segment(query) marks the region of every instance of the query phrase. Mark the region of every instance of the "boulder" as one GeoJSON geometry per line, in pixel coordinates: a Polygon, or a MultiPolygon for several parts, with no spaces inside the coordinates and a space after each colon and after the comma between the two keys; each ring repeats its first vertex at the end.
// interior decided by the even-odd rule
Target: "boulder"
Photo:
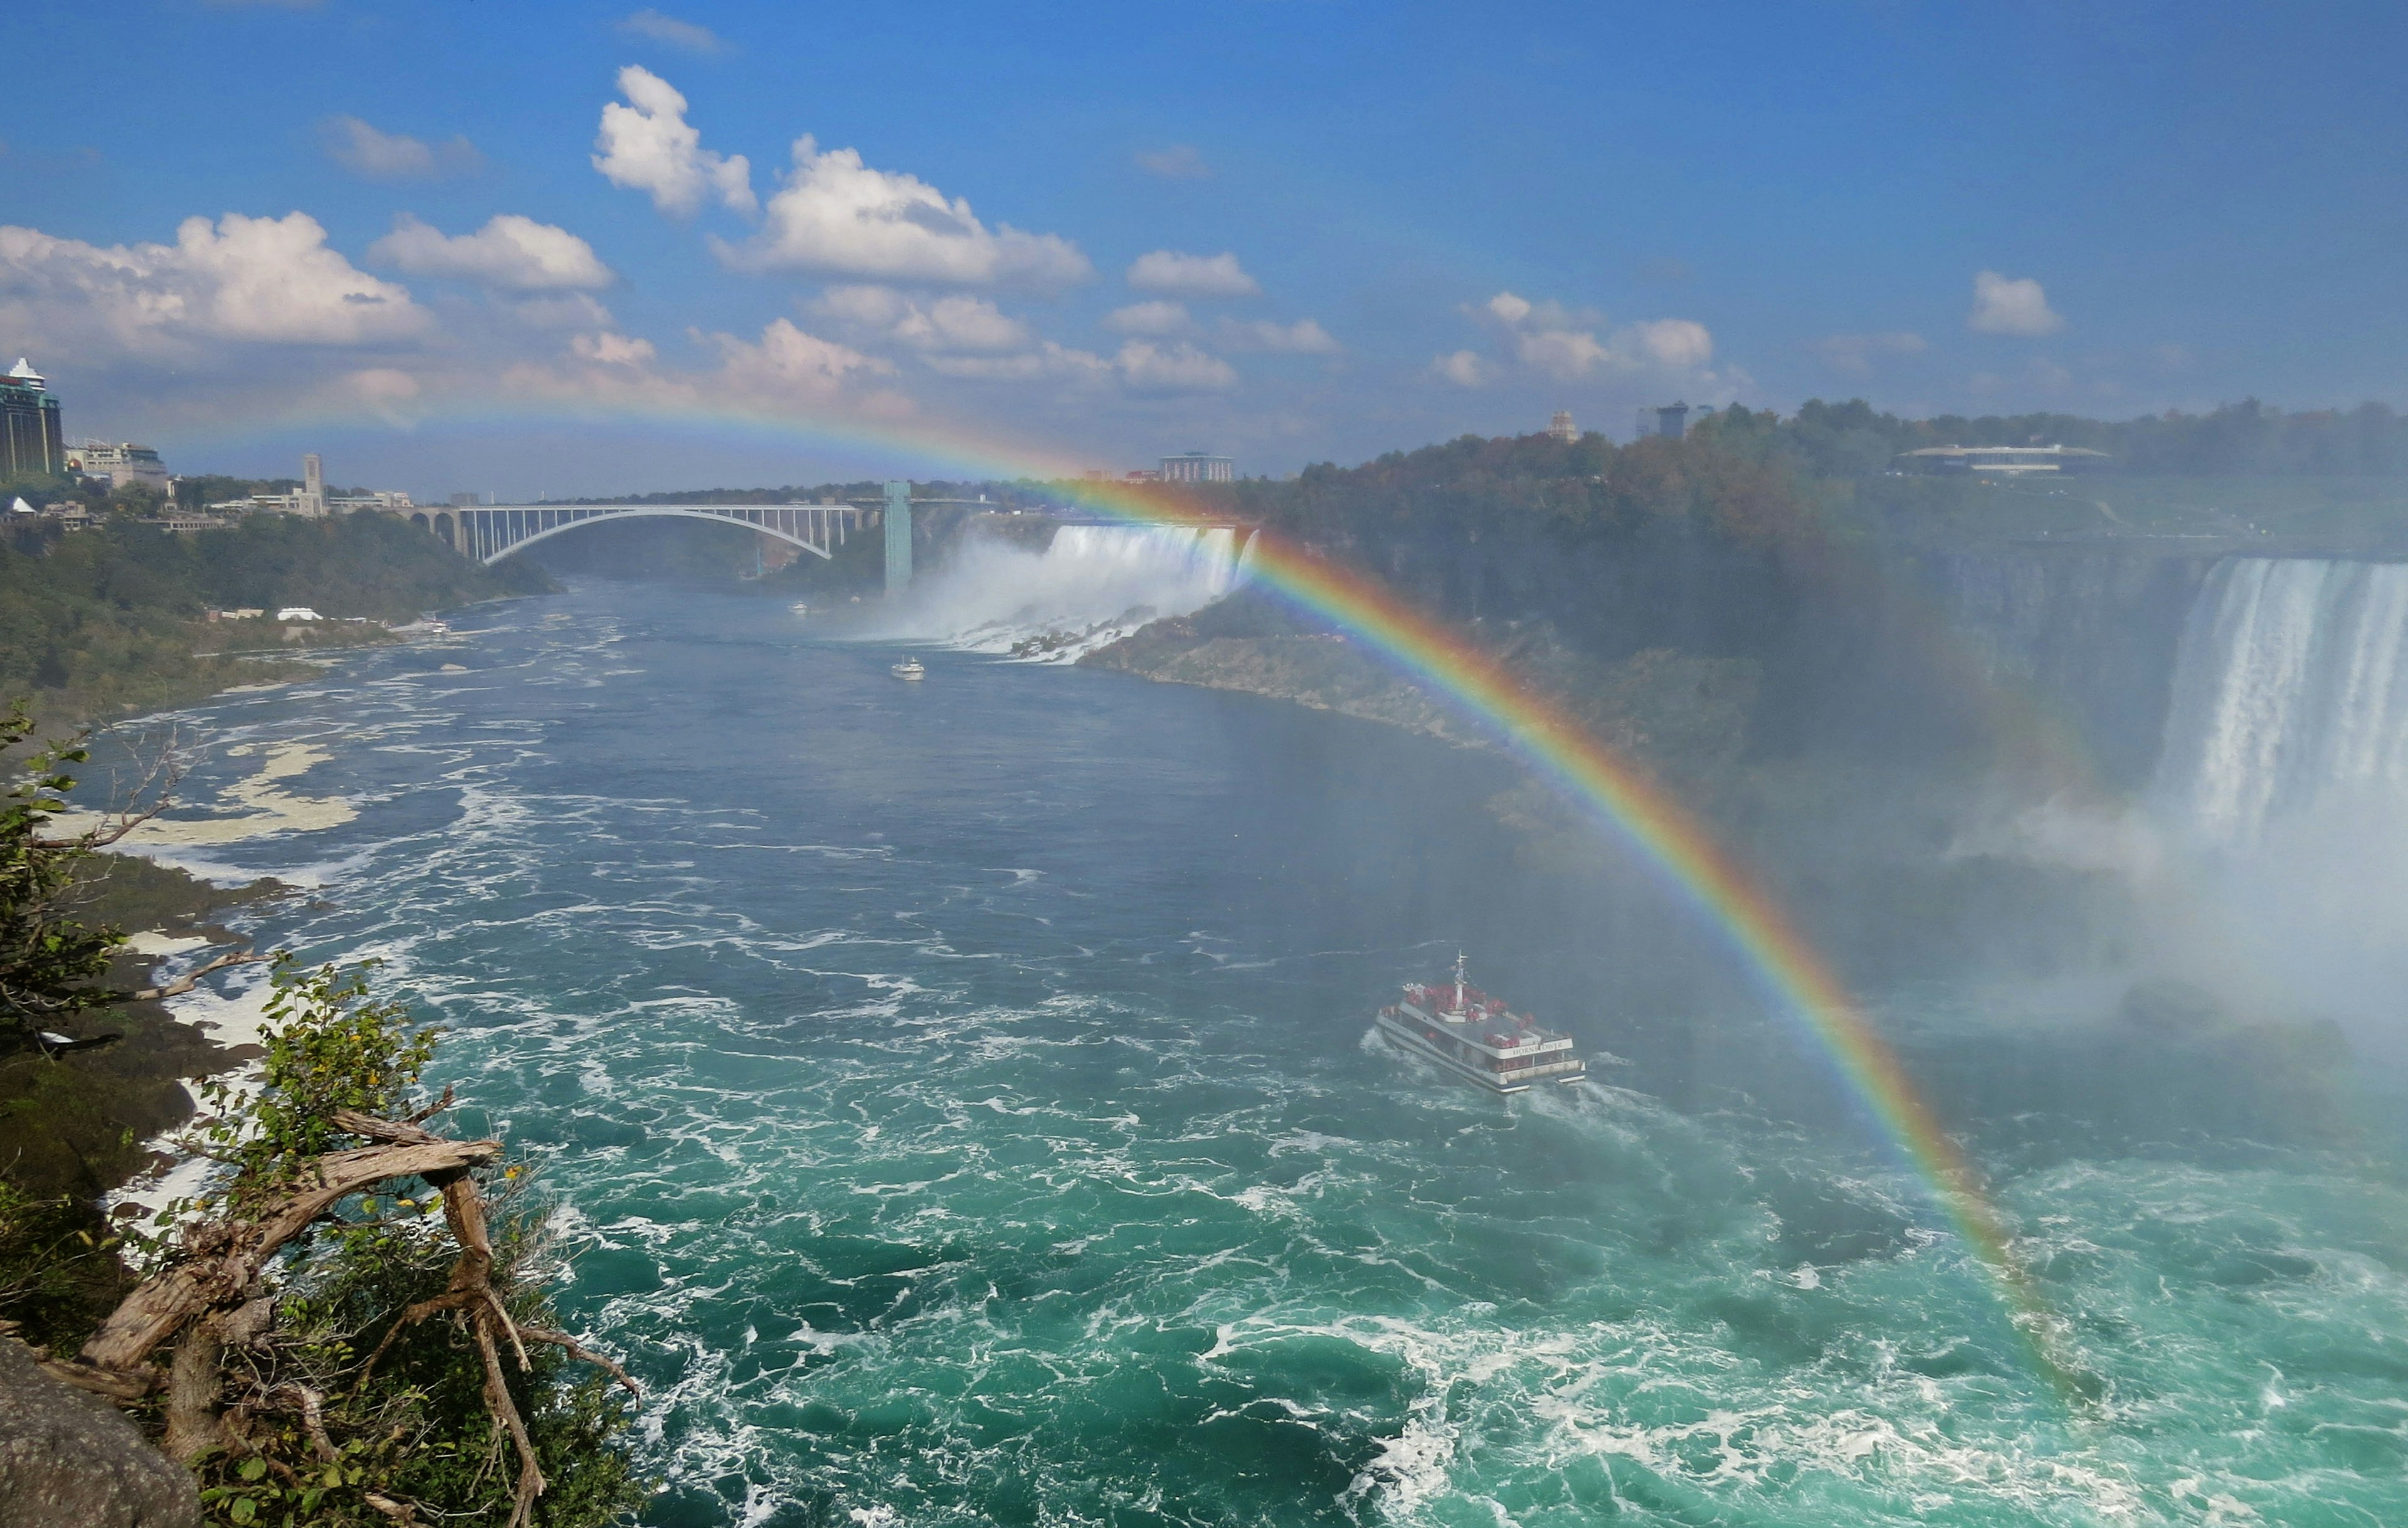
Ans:
{"type": "Polygon", "coordinates": [[[199,1528],[200,1509],[195,1479],[151,1446],[129,1421],[108,1404],[51,1378],[41,1370],[32,1350],[15,1337],[0,1336],[0,1528],[199,1528]]]}

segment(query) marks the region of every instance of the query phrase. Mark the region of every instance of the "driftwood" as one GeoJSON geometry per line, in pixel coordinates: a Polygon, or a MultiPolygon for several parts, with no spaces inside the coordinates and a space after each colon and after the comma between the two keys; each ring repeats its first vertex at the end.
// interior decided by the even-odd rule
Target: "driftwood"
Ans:
{"type": "Polygon", "coordinates": [[[128,999],[136,1001],[156,1000],[185,994],[194,990],[201,978],[219,970],[240,965],[264,963],[269,958],[256,953],[230,952],[216,957],[163,986],[139,990],[125,994],[128,999]]]}
{"type": "MultiPolygon", "coordinates": [[[[330,1117],[339,1128],[374,1144],[312,1160],[286,1191],[246,1211],[188,1228],[180,1241],[181,1259],[130,1292],[73,1360],[44,1364],[55,1378],[124,1403],[166,1388],[166,1452],[187,1464],[211,1449],[241,1444],[218,1405],[225,1376],[224,1353],[257,1338],[268,1317],[260,1279],[277,1251],[347,1197],[395,1178],[419,1178],[441,1192],[448,1227],[461,1250],[442,1294],[406,1307],[358,1373],[363,1387],[398,1336],[431,1315],[449,1314],[464,1326],[480,1354],[485,1406],[498,1433],[508,1433],[520,1462],[509,1528],[523,1528],[547,1486],[527,1426],[509,1390],[502,1350],[525,1371],[528,1343],[552,1346],[605,1370],[633,1394],[641,1390],[618,1364],[588,1350],[566,1334],[515,1321],[494,1281],[495,1258],[475,1169],[497,1162],[503,1150],[496,1140],[461,1141],[436,1136],[420,1122],[450,1104],[449,1089],[434,1106],[399,1122],[339,1109],[330,1117]],[[165,1376],[149,1360],[170,1341],[177,1345],[165,1376]]],[[[261,1399],[279,1404],[290,1394],[322,1459],[335,1451],[322,1421],[322,1395],[289,1382],[261,1399]]],[[[398,1522],[417,1521],[409,1505],[371,1494],[369,1507],[398,1522]]]]}

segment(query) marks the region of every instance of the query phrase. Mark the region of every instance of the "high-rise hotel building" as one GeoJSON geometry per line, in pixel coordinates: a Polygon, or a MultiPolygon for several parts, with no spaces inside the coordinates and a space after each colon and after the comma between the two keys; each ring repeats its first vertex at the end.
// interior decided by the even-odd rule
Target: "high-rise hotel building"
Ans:
{"type": "Polygon", "coordinates": [[[65,469],[64,441],[58,400],[47,391],[46,380],[22,357],[11,370],[0,378],[0,477],[63,474],[65,469]]]}

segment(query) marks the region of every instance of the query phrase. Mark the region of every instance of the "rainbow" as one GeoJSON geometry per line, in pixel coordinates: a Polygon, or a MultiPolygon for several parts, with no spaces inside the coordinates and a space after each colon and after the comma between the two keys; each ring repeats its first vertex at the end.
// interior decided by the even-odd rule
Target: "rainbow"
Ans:
{"type": "MultiPolygon", "coordinates": [[[[1455,699],[1498,740],[1592,812],[1720,935],[1770,997],[1806,1028],[1844,1082],[1929,1188],[1932,1197],[1995,1283],[2038,1372],[2063,1400],[2080,1397],[2079,1370],[2067,1357],[2063,1327],[2016,1252],[2006,1221],[1983,1190],[1981,1178],[1917,1090],[1896,1054],[1790,918],[1690,811],[1464,636],[1418,611],[1380,582],[1265,531],[1255,532],[1248,552],[1251,577],[1369,644],[1414,678],[1455,699]]],[[[1156,489],[1079,479],[1075,465],[1010,445],[884,427],[814,424],[763,416],[696,410],[682,417],[710,428],[944,466],[968,478],[1035,478],[1063,486],[1083,507],[1132,523],[1192,527],[1217,522],[1156,489]]],[[[626,421],[624,410],[507,407],[457,413],[474,423],[626,421]]]]}

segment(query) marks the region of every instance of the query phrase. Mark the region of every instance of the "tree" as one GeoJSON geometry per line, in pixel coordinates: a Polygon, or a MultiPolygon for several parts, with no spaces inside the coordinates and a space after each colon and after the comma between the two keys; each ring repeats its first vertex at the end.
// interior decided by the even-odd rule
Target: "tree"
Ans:
{"type": "Polygon", "coordinates": [[[557,1328],[542,1288],[553,1265],[543,1208],[525,1198],[525,1168],[506,1163],[499,1140],[458,1140],[426,1128],[453,1097],[421,1098],[418,1085],[437,1040],[395,1003],[372,998],[361,970],[303,969],[280,958],[256,1088],[222,1081],[203,1090],[214,1115],[187,1144],[223,1169],[204,1194],[162,1212],[141,1245],[156,1265],[68,1359],[47,1362],[52,1376],[154,1414],[167,1452],[195,1470],[211,1521],[231,1524],[480,1523],[585,1528],[623,1520],[648,1493],[613,1437],[627,1421],[608,1385],[638,1391],[622,1368],[557,1328]],[[574,1380],[572,1360],[594,1371],[574,1380]]]}
{"type": "MultiPolygon", "coordinates": [[[[96,851],[117,841],[165,806],[175,778],[172,754],[164,754],[127,802],[85,831],[59,835],[52,829],[78,780],[66,769],[89,760],[79,738],[26,754],[0,806],[0,1043],[31,1044],[50,1054],[86,1043],[55,1033],[87,1013],[136,997],[157,998],[190,991],[204,975],[254,958],[236,953],[211,961],[167,986],[136,992],[111,989],[102,980],[123,935],[115,926],[85,924],[67,910],[66,900],[79,882],[78,868],[96,851]]],[[[11,754],[32,735],[33,723],[21,702],[0,720],[0,758],[11,754]]]]}

